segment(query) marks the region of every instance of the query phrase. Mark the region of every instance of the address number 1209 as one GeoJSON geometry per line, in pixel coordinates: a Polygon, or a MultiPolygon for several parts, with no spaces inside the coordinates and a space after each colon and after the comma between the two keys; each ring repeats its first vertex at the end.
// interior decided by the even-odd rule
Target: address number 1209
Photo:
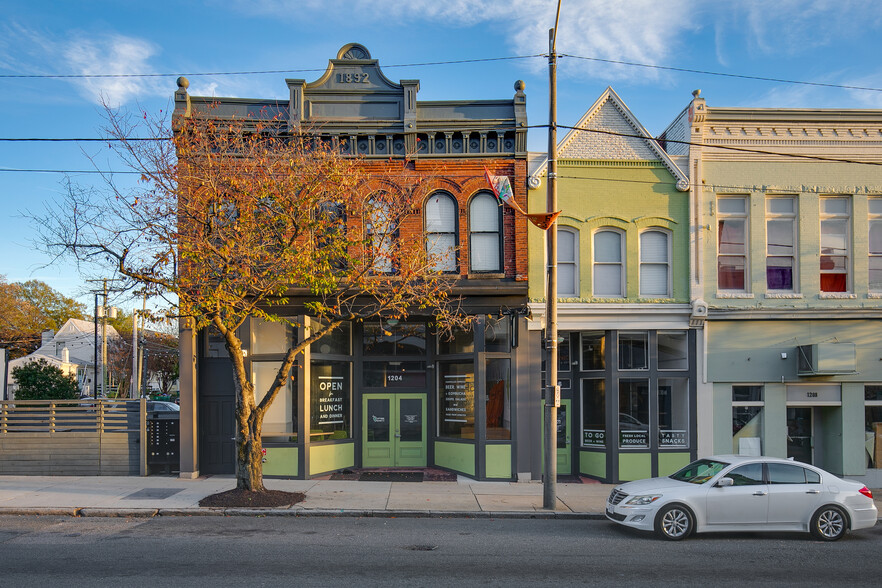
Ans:
{"type": "Polygon", "coordinates": [[[337,83],[369,83],[369,73],[337,73],[337,83]]]}

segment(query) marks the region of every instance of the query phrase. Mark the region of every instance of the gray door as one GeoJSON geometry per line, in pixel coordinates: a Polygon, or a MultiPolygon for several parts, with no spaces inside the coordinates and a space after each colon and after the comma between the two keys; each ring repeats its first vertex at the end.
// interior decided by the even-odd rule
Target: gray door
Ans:
{"type": "Polygon", "coordinates": [[[199,464],[200,472],[206,474],[235,474],[235,399],[232,384],[232,370],[228,358],[216,359],[204,358],[200,365],[198,406],[199,464]]]}

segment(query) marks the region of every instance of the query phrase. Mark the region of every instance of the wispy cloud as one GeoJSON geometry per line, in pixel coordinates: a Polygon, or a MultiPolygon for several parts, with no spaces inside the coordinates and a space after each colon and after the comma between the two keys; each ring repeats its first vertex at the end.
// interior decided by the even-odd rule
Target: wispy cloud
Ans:
{"type": "MultiPolygon", "coordinates": [[[[150,60],[159,54],[159,48],[147,40],[116,34],[95,35],[73,30],[61,35],[30,29],[10,23],[3,28],[5,41],[0,47],[0,64],[7,69],[21,73],[94,75],[103,74],[145,74],[156,73],[150,60]]],[[[85,99],[95,102],[103,101],[112,106],[124,105],[134,99],[156,96],[167,96],[169,92],[168,83],[160,78],[138,77],[68,78],[67,79],[85,99]]]]}
{"type": "MultiPolygon", "coordinates": [[[[556,0],[414,0],[407,2],[396,0],[236,0],[235,4],[243,13],[271,15],[278,18],[304,19],[304,13],[327,23],[345,21],[410,23],[442,29],[476,27],[475,33],[501,39],[499,55],[512,51],[521,54],[540,54],[548,52],[548,31],[554,24],[556,0]]],[[[572,55],[616,61],[631,61],[652,64],[664,63],[679,44],[681,36],[698,26],[694,18],[697,0],[575,0],[563,2],[556,50],[572,55]]],[[[586,74],[614,79],[654,79],[656,73],[604,62],[571,59],[562,61],[562,69],[572,75],[586,74]]],[[[443,39],[445,33],[439,32],[436,38],[443,39]]],[[[540,61],[535,67],[545,67],[540,61]]]]}

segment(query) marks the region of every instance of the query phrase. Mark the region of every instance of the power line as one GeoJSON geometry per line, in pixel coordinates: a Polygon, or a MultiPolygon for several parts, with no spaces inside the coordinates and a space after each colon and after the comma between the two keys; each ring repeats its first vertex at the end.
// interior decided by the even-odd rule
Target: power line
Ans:
{"type": "Polygon", "coordinates": [[[761,81],[832,88],[882,92],[882,88],[878,88],[807,81],[768,77],[694,69],[641,63],[565,54],[561,53],[559,56],[583,60],[635,67],[704,75],[761,81]]]}
{"type": "MultiPolygon", "coordinates": [[[[166,73],[140,73],[118,74],[0,74],[0,79],[81,79],[104,78],[142,78],[147,77],[212,76],[253,75],[321,72],[327,71],[327,67],[322,68],[286,69],[268,70],[212,72],[166,73]]],[[[528,59],[546,56],[543,53],[530,55],[456,60],[381,65],[382,68],[396,68],[475,63],[528,59]]]]}

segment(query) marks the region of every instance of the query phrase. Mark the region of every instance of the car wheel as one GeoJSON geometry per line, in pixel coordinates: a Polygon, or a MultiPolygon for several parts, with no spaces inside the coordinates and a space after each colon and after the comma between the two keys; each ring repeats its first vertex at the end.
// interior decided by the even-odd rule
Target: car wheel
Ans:
{"type": "Polygon", "coordinates": [[[674,504],[665,507],[657,514],[655,527],[656,533],[661,537],[667,540],[675,541],[684,539],[690,535],[694,529],[694,518],[692,513],[685,506],[674,504]]]}
{"type": "Polygon", "coordinates": [[[818,510],[812,517],[810,527],[810,532],[815,538],[826,541],[834,541],[839,539],[846,534],[848,525],[846,516],[842,509],[836,506],[825,506],[818,510]]]}

